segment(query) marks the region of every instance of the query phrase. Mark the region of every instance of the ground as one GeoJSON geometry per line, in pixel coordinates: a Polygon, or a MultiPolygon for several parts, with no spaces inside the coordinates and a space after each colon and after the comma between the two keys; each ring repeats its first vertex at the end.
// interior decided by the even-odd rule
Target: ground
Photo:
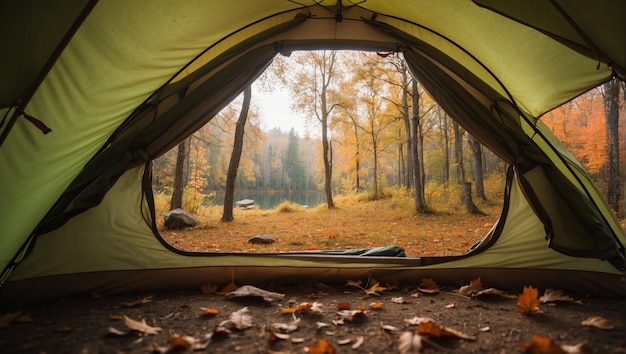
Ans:
{"type": "MultiPolygon", "coordinates": [[[[128,294],[102,298],[97,296],[72,298],[13,310],[22,312],[0,331],[0,347],[3,353],[158,353],[168,352],[259,353],[316,353],[334,353],[328,348],[324,351],[316,351],[318,339],[325,339],[335,353],[401,353],[400,344],[408,338],[415,337],[420,327],[423,349],[414,353],[523,353],[525,346],[541,347],[542,339],[556,346],[574,346],[584,344],[588,350],[579,353],[624,353],[626,344],[624,299],[596,298],[575,298],[571,301],[540,303],[538,313],[520,314],[516,299],[492,295],[462,296],[454,289],[441,288],[437,294],[427,294],[409,288],[380,291],[378,296],[366,294],[365,290],[350,285],[329,287],[318,284],[309,286],[269,288],[265,290],[285,296],[274,303],[258,297],[229,297],[215,293],[205,295],[201,291],[190,293],[128,294]],[[162,328],[152,335],[133,332],[127,335],[114,334],[112,328],[121,332],[129,330],[122,316],[138,321],[145,320],[147,332],[152,327],[162,328]],[[460,332],[457,336],[437,337],[434,330],[411,324],[411,320],[418,322],[430,317],[436,326],[460,332]],[[613,330],[582,325],[583,320],[599,315],[613,325],[613,330]],[[298,328],[286,335],[274,324],[294,325],[298,328]],[[190,349],[192,338],[207,348],[196,351],[190,349]],[[247,327],[243,308],[247,308],[251,321],[247,327]],[[190,336],[189,342],[177,343],[185,336],[190,336]],[[234,322],[222,323],[235,316],[234,322]],[[284,338],[279,340],[272,332],[284,338]],[[285,313],[298,308],[293,314],[285,313]]],[[[557,351],[538,351],[535,353],[561,353],[557,351]]]]}
{"type": "MultiPolygon", "coordinates": [[[[121,294],[105,297],[94,294],[11,308],[0,306],[0,353],[131,353],[196,352],[232,353],[408,353],[406,346],[414,345],[414,353],[562,353],[565,348],[570,353],[626,353],[626,304],[623,298],[588,297],[584,295],[561,294],[558,301],[537,302],[547,289],[538,289],[535,295],[531,283],[526,295],[514,293],[476,295],[478,290],[490,287],[476,279],[469,279],[464,289],[425,280],[401,287],[370,278],[361,284],[302,284],[291,286],[265,285],[260,289],[271,292],[267,301],[257,296],[236,297],[223,295],[247,284],[212,285],[190,292],[137,294],[121,294]],[[129,323],[135,330],[129,333],[129,323]]],[[[290,250],[346,248],[399,245],[405,248],[407,255],[460,254],[482,237],[499,217],[498,205],[480,204],[487,216],[469,216],[462,211],[447,211],[425,216],[414,216],[398,199],[342,207],[335,210],[310,210],[286,213],[255,211],[237,211],[235,223],[220,223],[218,211],[202,217],[199,227],[190,230],[163,231],[164,238],[178,248],[193,251],[281,252],[290,250]],[[273,234],[278,240],[270,245],[256,245],[246,242],[254,234],[273,234]]]]}

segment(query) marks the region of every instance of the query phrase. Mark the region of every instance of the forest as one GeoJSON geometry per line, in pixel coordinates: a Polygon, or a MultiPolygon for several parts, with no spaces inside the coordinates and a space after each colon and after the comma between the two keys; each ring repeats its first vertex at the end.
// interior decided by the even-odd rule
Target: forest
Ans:
{"type": "MultiPolygon", "coordinates": [[[[226,189],[233,148],[237,146],[236,127],[241,125],[240,158],[235,167],[233,187],[238,190],[275,191],[325,191],[328,204],[332,207],[332,197],[357,191],[367,193],[373,200],[378,199],[386,188],[404,188],[415,191],[416,212],[428,210],[428,188],[459,184],[466,188],[470,198],[466,205],[471,213],[471,198],[485,198],[483,181],[487,177],[500,176],[504,179],[506,164],[461,128],[439,106],[413,77],[400,54],[341,51],[294,52],[290,57],[279,56],[252,86],[247,104],[243,94],[227,106],[207,124],[179,145],[154,162],[153,187],[156,193],[178,198],[183,208],[193,212],[202,206],[222,205],[218,197],[226,189]],[[263,116],[254,100],[261,93],[279,89],[285,89],[292,97],[290,109],[306,128],[305,134],[271,125],[272,118],[263,116]]],[[[625,130],[624,83],[614,79],[543,115],[541,120],[583,165],[616,213],[622,212],[625,157],[624,150],[625,130]]]]}

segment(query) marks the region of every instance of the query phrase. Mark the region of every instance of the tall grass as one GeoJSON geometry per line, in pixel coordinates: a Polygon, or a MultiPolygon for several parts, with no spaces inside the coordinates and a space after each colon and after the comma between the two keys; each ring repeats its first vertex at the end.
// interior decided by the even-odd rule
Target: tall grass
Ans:
{"type": "MultiPolygon", "coordinates": [[[[374,201],[371,194],[352,192],[345,194],[333,196],[333,200],[337,208],[354,209],[357,213],[360,206],[373,202],[379,203],[381,207],[390,209],[403,210],[409,213],[414,213],[415,206],[412,191],[402,187],[386,187],[379,194],[379,199],[374,201]]],[[[449,213],[456,212],[464,208],[461,198],[461,187],[455,183],[451,183],[446,186],[436,183],[428,183],[425,188],[425,199],[427,207],[436,213],[449,213]]],[[[485,193],[489,200],[485,201],[475,198],[474,202],[481,210],[492,213],[502,206],[504,186],[504,181],[501,176],[487,176],[484,181],[485,193]]],[[[273,209],[269,210],[256,209],[245,209],[235,208],[233,211],[235,218],[244,215],[263,215],[288,213],[317,212],[328,210],[326,203],[311,209],[306,209],[296,203],[285,201],[273,209]]],[[[198,205],[194,210],[186,209],[194,214],[201,220],[213,220],[221,218],[223,211],[223,206],[208,206],[198,205]]],[[[156,213],[162,217],[169,210],[171,195],[160,193],[154,194],[156,213]]]]}

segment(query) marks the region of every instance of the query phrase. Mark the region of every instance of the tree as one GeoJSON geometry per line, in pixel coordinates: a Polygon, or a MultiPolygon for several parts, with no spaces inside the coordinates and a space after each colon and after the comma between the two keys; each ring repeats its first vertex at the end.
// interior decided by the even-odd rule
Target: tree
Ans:
{"type": "Polygon", "coordinates": [[[620,187],[619,170],[620,172],[619,147],[619,132],[618,128],[619,116],[619,84],[617,79],[613,79],[602,86],[605,114],[606,129],[607,145],[608,168],[607,179],[607,200],[611,208],[617,213],[619,209],[620,187]]]}
{"type": "Polygon", "coordinates": [[[295,81],[287,84],[295,96],[299,98],[295,104],[295,108],[314,117],[321,126],[322,153],[324,168],[324,187],[328,208],[335,208],[332,192],[332,181],[333,167],[331,139],[329,135],[332,111],[339,105],[332,87],[339,74],[337,52],[325,50],[307,52],[297,58],[300,68],[296,75],[295,81]]]}
{"type": "Polygon", "coordinates": [[[185,184],[184,179],[184,173],[185,163],[187,152],[187,145],[189,142],[189,138],[184,140],[178,145],[177,150],[177,155],[175,167],[174,183],[172,196],[170,206],[170,210],[178,208],[182,209],[184,188],[185,184]]]}
{"type": "Polygon", "coordinates": [[[300,157],[299,144],[299,137],[293,128],[289,131],[289,138],[285,156],[284,167],[286,174],[287,190],[301,190],[305,189],[305,181],[306,183],[304,167],[300,157]]]}
{"type": "Polygon", "coordinates": [[[410,134],[411,140],[411,147],[410,152],[412,159],[412,171],[414,190],[414,197],[416,213],[421,214],[426,213],[428,210],[425,203],[424,196],[424,190],[422,174],[422,168],[419,166],[424,166],[420,163],[419,146],[418,140],[419,138],[419,105],[418,84],[416,80],[412,80],[412,85],[413,101],[412,107],[411,130],[410,134]]]}
{"type": "Polygon", "coordinates": [[[457,168],[457,174],[458,182],[461,186],[462,190],[462,200],[469,214],[481,214],[483,213],[477,208],[472,199],[471,187],[471,183],[466,181],[464,165],[463,159],[462,142],[462,135],[459,128],[458,124],[454,120],[453,124],[455,143],[455,153],[457,168]]]}
{"type": "Polygon", "coordinates": [[[233,212],[234,192],[235,182],[242,152],[246,120],[247,120],[251,97],[251,88],[249,85],[244,91],[244,98],[241,111],[236,126],[233,147],[227,175],[226,187],[224,201],[223,215],[221,220],[224,222],[230,222],[234,220],[233,212]]]}
{"type": "Polygon", "coordinates": [[[483,175],[483,154],[482,145],[472,136],[468,134],[468,139],[470,147],[472,151],[472,171],[473,173],[476,192],[476,196],[484,201],[488,200],[487,199],[484,188],[483,175]]]}

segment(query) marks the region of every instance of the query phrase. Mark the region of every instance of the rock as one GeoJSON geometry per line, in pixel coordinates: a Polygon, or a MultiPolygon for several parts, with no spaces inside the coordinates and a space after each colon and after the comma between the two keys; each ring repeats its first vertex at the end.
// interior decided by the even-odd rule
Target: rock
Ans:
{"type": "Polygon", "coordinates": [[[254,206],[254,200],[248,199],[242,199],[242,200],[235,202],[235,207],[245,208],[249,208],[250,206],[254,206]]]}
{"type": "Polygon", "coordinates": [[[179,208],[177,208],[166,213],[164,218],[165,222],[165,227],[168,229],[180,229],[188,227],[193,227],[198,224],[198,220],[190,213],[183,210],[179,208]]]}
{"type": "Polygon", "coordinates": [[[253,237],[248,240],[248,243],[257,244],[265,244],[267,245],[272,243],[276,241],[276,240],[272,235],[268,234],[261,234],[253,237]]]}

